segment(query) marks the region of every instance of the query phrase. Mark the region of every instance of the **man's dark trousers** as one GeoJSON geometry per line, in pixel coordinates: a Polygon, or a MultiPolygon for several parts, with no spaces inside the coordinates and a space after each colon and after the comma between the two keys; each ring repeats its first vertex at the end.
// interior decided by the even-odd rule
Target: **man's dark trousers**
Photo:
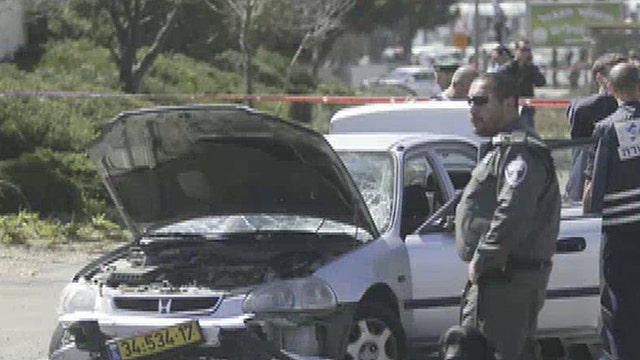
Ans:
{"type": "Polygon", "coordinates": [[[602,236],[603,245],[602,250],[602,269],[605,282],[601,295],[603,329],[604,333],[603,341],[606,355],[611,359],[629,360],[640,359],[640,234],[637,230],[605,229],[602,236]]]}

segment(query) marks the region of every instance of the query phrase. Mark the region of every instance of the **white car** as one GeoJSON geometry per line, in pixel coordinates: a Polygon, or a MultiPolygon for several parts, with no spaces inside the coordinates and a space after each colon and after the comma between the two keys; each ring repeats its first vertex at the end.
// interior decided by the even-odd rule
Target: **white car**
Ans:
{"type": "MultiPolygon", "coordinates": [[[[426,134],[349,134],[325,136],[286,121],[236,106],[195,106],[153,109],[122,114],[107,125],[88,149],[114,200],[136,238],[133,242],[83,267],[61,294],[59,325],[52,338],[50,359],[132,359],[153,354],[154,358],[402,359],[408,354],[428,354],[446,329],[458,322],[460,294],[466,279],[466,266],[457,257],[452,225],[457,190],[464,186],[477,159],[477,144],[459,136],[426,134]]],[[[599,224],[583,218],[571,208],[565,210],[546,303],[540,317],[540,336],[548,345],[587,343],[597,338],[599,224]]]]}

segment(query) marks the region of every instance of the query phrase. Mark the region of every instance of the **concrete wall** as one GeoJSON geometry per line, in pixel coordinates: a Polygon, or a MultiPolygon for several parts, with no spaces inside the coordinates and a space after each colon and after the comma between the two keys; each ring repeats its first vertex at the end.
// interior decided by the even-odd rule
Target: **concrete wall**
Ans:
{"type": "Polygon", "coordinates": [[[24,2],[21,0],[0,0],[0,59],[12,59],[15,53],[22,45],[26,44],[26,33],[24,11],[24,2]]]}

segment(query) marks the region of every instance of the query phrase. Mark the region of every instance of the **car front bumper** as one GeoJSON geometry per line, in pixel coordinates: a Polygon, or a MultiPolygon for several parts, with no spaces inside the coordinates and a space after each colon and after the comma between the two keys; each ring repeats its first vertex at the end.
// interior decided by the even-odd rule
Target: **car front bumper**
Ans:
{"type": "Polygon", "coordinates": [[[152,356],[156,359],[267,359],[290,360],[296,359],[317,360],[335,356],[312,356],[299,354],[336,354],[341,344],[335,339],[316,343],[318,325],[323,328],[325,333],[338,333],[333,330],[327,331],[327,327],[334,329],[345,328],[345,320],[351,318],[353,308],[349,307],[316,323],[299,326],[289,324],[283,329],[277,329],[279,341],[274,341],[274,326],[254,319],[253,315],[244,314],[239,316],[222,318],[194,317],[151,317],[125,316],[90,313],[77,313],[61,316],[60,321],[64,329],[72,335],[72,342],[61,347],[50,355],[50,360],[76,360],[109,359],[106,343],[111,339],[127,338],[193,320],[197,320],[205,340],[200,345],[189,345],[152,356]],[[314,342],[310,349],[308,344],[314,342]]]}

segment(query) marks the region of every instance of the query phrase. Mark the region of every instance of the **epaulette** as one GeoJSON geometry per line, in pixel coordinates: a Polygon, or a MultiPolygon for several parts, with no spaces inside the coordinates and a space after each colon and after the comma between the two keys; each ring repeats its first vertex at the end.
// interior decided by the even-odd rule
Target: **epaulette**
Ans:
{"type": "Polygon", "coordinates": [[[496,135],[492,138],[492,143],[494,146],[511,145],[521,145],[526,144],[527,138],[527,134],[524,132],[514,132],[510,133],[500,133],[496,135]]]}
{"type": "Polygon", "coordinates": [[[533,136],[529,136],[526,132],[517,131],[510,133],[502,133],[495,135],[492,139],[492,144],[495,146],[523,145],[534,146],[540,147],[547,148],[547,145],[541,140],[533,136]]]}

